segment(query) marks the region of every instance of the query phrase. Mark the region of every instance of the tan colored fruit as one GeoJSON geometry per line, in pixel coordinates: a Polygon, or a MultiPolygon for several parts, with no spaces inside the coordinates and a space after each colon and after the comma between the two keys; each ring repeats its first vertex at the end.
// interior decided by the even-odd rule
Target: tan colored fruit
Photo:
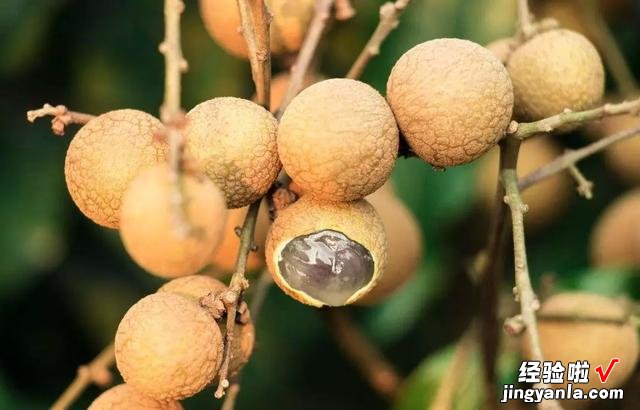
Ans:
{"type": "Polygon", "coordinates": [[[73,200],[81,211],[89,218],[99,225],[115,229],[119,228],[121,200],[129,184],[142,169],[164,161],[167,154],[167,145],[154,136],[163,128],[161,122],[149,114],[135,110],[125,109],[108,112],[93,119],[81,128],[71,142],[68,149],[65,162],[65,174],[67,186],[73,200]]]}
{"type": "Polygon", "coordinates": [[[591,236],[591,259],[593,264],[597,266],[640,266],[640,190],[636,189],[627,193],[608,206],[597,222],[591,236]]]}
{"type": "Polygon", "coordinates": [[[176,206],[174,198],[176,194],[171,170],[167,164],[161,164],[144,171],[132,182],[123,199],[120,235],[127,251],[137,264],[155,275],[169,278],[193,274],[205,266],[222,238],[227,212],[221,191],[207,178],[202,176],[183,175],[178,182],[185,202],[181,212],[176,206]],[[181,214],[190,228],[190,232],[183,232],[175,217],[181,214]]]}
{"type": "MultiPolygon", "coordinates": [[[[585,392],[592,388],[611,388],[621,386],[631,375],[638,360],[638,335],[625,306],[618,301],[595,294],[575,292],[569,292],[556,295],[544,302],[538,313],[538,325],[542,350],[546,361],[560,361],[568,369],[568,362],[586,361],[590,364],[588,384],[574,384],[574,388],[581,388],[585,392]],[[619,358],[620,362],[616,364],[606,383],[602,384],[594,368],[601,366],[606,370],[612,358],[619,358]]],[[[523,338],[524,358],[531,359],[528,338],[523,338]]]]}
{"type": "MultiPolygon", "coordinates": [[[[605,150],[605,157],[607,165],[626,183],[632,185],[640,185],[640,136],[635,136],[631,138],[612,145],[605,150]]],[[[626,115],[607,117],[589,127],[591,132],[598,138],[609,136],[633,128],[640,128],[640,118],[635,116],[626,115]]]]}
{"type": "MultiPolygon", "coordinates": [[[[300,49],[309,23],[313,15],[315,0],[267,0],[266,3],[273,17],[270,28],[271,32],[270,44],[272,54],[281,55],[295,53],[300,49]]],[[[223,48],[230,53],[238,57],[247,58],[248,52],[246,42],[241,33],[241,22],[236,0],[200,0],[200,11],[207,30],[214,40],[223,48]]]]}
{"type": "MultiPolygon", "coordinates": [[[[158,291],[160,293],[166,292],[175,293],[193,300],[197,301],[201,298],[210,294],[215,296],[227,291],[228,287],[220,281],[211,277],[202,275],[193,275],[180,278],[174,279],[162,286],[158,291]]],[[[255,339],[255,329],[253,323],[250,321],[246,323],[236,323],[234,330],[234,335],[232,352],[229,367],[229,376],[231,377],[237,373],[248,361],[252,353],[255,339]]],[[[224,340],[226,337],[226,318],[217,322],[224,340]]]]}
{"type": "Polygon", "coordinates": [[[143,298],[131,307],[119,324],[115,339],[115,347],[117,367],[126,383],[142,393],[157,400],[179,400],[192,396],[205,388],[215,377],[222,361],[223,349],[223,340],[218,326],[211,315],[192,300],[174,293],[156,293],[143,298]]]}
{"type": "Polygon", "coordinates": [[[185,149],[186,153],[202,166],[206,174],[224,192],[228,208],[240,208],[248,205],[264,195],[277,177],[281,167],[276,146],[276,135],[277,121],[270,113],[260,106],[248,100],[230,97],[223,97],[206,101],[196,106],[187,114],[188,124],[185,131],[186,144],[185,149]]]}
{"type": "Polygon", "coordinates": [[[436,167],[447,167],[463,164],[474,160],[493,147],[503,135],[510,122],[513,108],[513,91],[510,78],[503,64],[487,49],[467,40],[453,39],[437,39],[420,44],[408,51],[396,62],[387,83],[387,98],[402,132],[411,148],[422,159],[436,167]]]}
{"type": "Polygon", "coordinates": [[[376,210],[382,221],[386,234],[388,246],[388,259],[385,270],[376,286],[356,303],[365,305],[378,303],[383,301],[400,289],[414,277],[422,256],[422,236],[419,224],[409,209],[395,195],[389,182],[371,195],[366,198],[376,210]]]}
{"type": "MultiPolygon", "coordinates": [[[[236,264],[240,242],[239,237],[236,232],[236,228],[242,227],[248,208],[246,208],[234,209],[229,211],[222,242],[215,251],[211,262],[221,275],[224,275],[234,271],[236,264]]],[[[250,252],[247,261],[247,271],[255,271],[264,267],[265,263],[264,252],[264,247],[267,233],[270,223],[269,213],[266,204],[263,203],[260,208],[256,225],[254,237],[254,241],[258,248],[256,251],[250,252]]]]}
{"type": "Polygon", "coordinates": [[[545,32],[536,36],[519,47],[512,53],[507,66],[514,86],[516,118],[528,121],[534,121],[560,113],[567,109],[578,111],[591,108],[599,103],[604,94],[604,69],[601,59],[593,45],[582,35],[569,30],[559,29],[545,32]]]}
{"type": "Polygon", "coordinates": [[[511,54],[517,45],[514,40],[515,39],[509,37],[497,39],[485,46],[490,51],[504,64],[506,64],[511,54]]]}
{"type": "Polygon", "coordinates": [[[300,302],[317,307],[346,305],[355,302],[373,289],[383,273],[387,262],[387,243],[383,224],[373,207],[364,200],[347,203],[336,203],[320,202],[306,195],[279,213],[268,234],[266,246],[267,264],[274,280],[283,291],[300,302]]]}
{"type": "Polygon", "coordinates": [[[125,409],[148,410],[182,410],[183,406],[178,401],[159,401],[144,395],[140,393],[126,384],[120,384],[105,391],[92,402],[88,409],[91,410],[112,410],[125,409]]]}
{"type": "Polygon", "coordinates": [[[278,130],[278,152],[284,168],[300,188],[313,197],[329,201],[350,201],[362,198],[383,185],[391,173],[397,156],[399,141],[398,131],[392,112],[383,97],[371,87],[361,82],[347,79],[330,79],[314,84],[298,94],[284,112],[278,130]]]}
{"type": "MultiPolygon", "coordinates": [[[[573,195],[572,182],[566,174],[557,174],[529,188],[523,192],[523,199],[530,209],[525,215],[525,224],[528,230],[539,230],[545,227],[565,211],[573,195]]],[[[525,141],[521,148],[518,164],[518,177],[523,177],[551,161],[562,154],[562,150],[550,137],[536,136],[525,141]]],[[[495,200],[499,162],[499,153],[496,148],[482,158],[477,169],[476,189],[479,199],[486,209],[493,209],[495,205],[495,200]]]]}

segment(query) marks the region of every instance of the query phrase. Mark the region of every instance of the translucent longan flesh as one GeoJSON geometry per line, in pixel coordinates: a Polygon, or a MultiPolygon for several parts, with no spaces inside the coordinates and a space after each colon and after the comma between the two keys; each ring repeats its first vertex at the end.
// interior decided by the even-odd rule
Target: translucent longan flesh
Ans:
{"type": "Polygon", "coordinates": [[[330,230],[325,230],[311,234],[297,237],[286,244],[280,253],[278,264],[281,276],[293,289],[301,291],[327,305],[334,306],[344,305],[348,299],[372,280],[374,269],[373,259],[369,251],[362,245],[352,240],[342,233],[330,230]]]}

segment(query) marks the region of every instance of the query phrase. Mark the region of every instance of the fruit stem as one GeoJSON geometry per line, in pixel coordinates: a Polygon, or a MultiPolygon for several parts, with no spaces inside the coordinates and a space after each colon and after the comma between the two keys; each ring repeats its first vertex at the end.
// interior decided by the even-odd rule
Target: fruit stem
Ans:
{"type": "Polygon", "coordinates": [[[253,80],[256,88],[257,102],[266,109],[270,109],[271,56],[270,45],[270,27],[272,16],[266,6],[264,0],[237,0],[241,18],[242,30],[243,35],[247,44],[253,80]]]}
{"type": "Polygon", "coordinates": [[[588,180],[585,176],[579,169],[576,164],[571,164],[568,169],[570,174],[576,182],[577,186],[576,188],[579,195],[584,198],[589,200],[593,198],[593,191],[594,183],[588,180]]]}
{"type": "Polygon", "coordinates": [[[519,33],[523,40],[526,40],[530,38],[534,35],[536,31],[533,22],[533,17],[529,7],[528,0],[518,0],[517,6],[518,14],[518,21],[519,33]]]}
{"type": "Polygon", "coordinates": [[[100,386],[104,386],[109,385],[112,381],[112,375],[109,370],[115,361],[115,354],[114,345],[111,344],[106,347],[89,363],[78,368],[76,377],[51,407],[52,410],[66,410],[73,404],[89,385],[93,383],[100,386]]]}
{"type": "Polygon", "coordinates": [[[281,104],[276,113],[276,118],[280,119],[286,108],[296,95],[302,90],[305,76],[314,57],[321,39],[331,15],[331,9],[335,0],[316,0],[314,16],[309,26],[303,43],[294,63],[291,68],[291,74],[287,90],[281,104]]]}
{"type": "Polygon", "coordinates": [[[356,12],[350,0],[335,0],[335,11],[336,9],[335,15],[337,20],[341,21],[345,21],[350,19],[355,16],[356,12]]]}
{"type": "Polygon", "coordinates": [[[51,127],[54,134],[60,136],[64,135],[65,127],[71,124],[85,124],[95,117],[94,115],[71,111],[64,105],[59,105],[55,106],[45,103],[42,108],[28,111],[27,114],[27,120],[32,123],[37,119],[47,116],[52,116],[51,127]]]}
{"type": "Polygon", "coordinates": [[[584,147],[579,149],[570,151],[560,156],[554,160],[542,166],[519,180],[518,185],[519,189],[523,191],[541,181],[546,179],[571,167],[581,160],[599,152],[614,144],[632,137],[640,136],[640,127],[634,127],[603,138],[584,147]]]}
{"type": "Polygon", "coordinates": [[[402,380],[397,372],[375,345],[373,345],[354,323],[345,308],[322,308],[321,312],[332,335],[343,352],[355,365],[374,390],[389,400],[393,400],[397,393],[402,380]]]}
{"type": "Polygon", "coordinates": [[[411,2],[411,0],[396,0],[398,1],[384,3],[379,10],[380,18],[379,23],[372,35],[355,61],[346,76],[346,78],[353,79],[359,79],[370,61],[379,54],[381,45],[388,36],[399,24],[399,18],[407,7],[411,2]]]}

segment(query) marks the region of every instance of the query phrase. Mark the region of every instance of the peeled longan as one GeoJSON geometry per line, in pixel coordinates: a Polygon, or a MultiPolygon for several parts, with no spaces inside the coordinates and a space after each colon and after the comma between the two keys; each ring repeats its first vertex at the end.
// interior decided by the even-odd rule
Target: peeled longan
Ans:
{"type": "MultiPolygon", "coordinates": [[[[573,195],[572,181],[564,174],[558,174],[540,182],[524,191],[522,196],[529,209],[525,216],[525,225],[528,230],[540,230],[547,226],[565,211],[573,195]]],[[[536,136],[525,141],[521,147],[517,172],[519,177],[523,177],[553,160],[563,153],[561,149],[551,138],[543,136],[536,136]]],[[[499,163],[499,152],[496,148],[480,160],[476,175],[476,192],[481,203],[487,209],[494,209],[499,163]]]]}
{"type": "Polygon", "coordinates": [[[273,115],[262,107],[250,101],[232,97],[222,97],[206,101],[193,108],[187,115],[188,122],[185,132],[185,152],[203,168],[206,174],[224,193],[228,208],[238,208],[246,206],[263,196],[276,179],[281,168],[276,145],[276,134],[277,122],[273,115]]]}
{"type": "MultiPolygon", "coordinates": [[[[640,184],[640,136],[637,135],[630,138],[612,145],[607,148],[605,152],[605,157],[607,165],[626,183],[632,185],[636,185],[640,184]]],[[[599,122],[591,125],[590,130],[599,137],[606,137],[633,128],[640,128],[640,118],[636,116],[626,115],[606,117],[599,122]]]]}
{"type": "Polygon", "coordinates": [[[470,41],[457,39],[436,39],[417,45],[404,54],[395,64],[387,83],[387,98],[402,132],[412,150],[422,159],[435,167],[447,167],[467,163],[477,158],[494,146],[503,135],[511,119],[513,104],[513,91],[511,81],[503,64],[488,50],[470,41]]]}
{"type": "MultiPolygon", "coordinates": [[[[573,385],[587,391],[592,388],[611,388],[621,386],[631,375],[638,360],[638,335],[625,306],[618,301],[595,294],[576,292],[570,292],[555,295],[544,302],[538,312],[538,327],[542,351],[546,361],[560,361],[567,369],[569,362],[586,361],[590,364],[588,384],[573,385]],[[602,366],[605,371],[612,358],[620,359],[603,385],[595,372],[595,367],[602,366]]],[[[526,336],[523,340],[524,357],[531,359],[530,347],[526,336]]]]}
{"type": "Polygon", "coordinates": [[[144,394],[157,400],[179,400],[192,396],[205,388],[214,379],[221,364],[223,355],[223,339],[217,324],[209,313],[192,300],[178,294],[164,292],[150,295],[142,299],[130,308],[119,324],[115,338],[115,350],[117,367],[127,384],[144,394]]]}
{"type": "Polygon", "coordinates": [[[356,301],[373,289],[383,273],[387,262],[387,243],[383,224],[373,207],[364,200],[346,203],[320,202],[306,195],[280,212],[267,235],[266,252],[267,264],[274,280],[283,291],[300,302],[317,307],[346,305],[356,301]]]}
{"type": "Polygon", "coordinates": [[[115,229],[119,228],[121,200],[129,184],[141,170],[165,160],[167,153],[167,144],[159,140],[154,136],[162,127],[161,121],[142,111],[124,109],[109,112],[92,119],[80,129],[69,145],[65,162],[65,176],[68,189],[74,202],[85,215],[99,225],[115,229]]]}
{"type": "Polygon", "coordinates": [[[330,79],[312,85],[297,95],[284,112],[278,130],[278,152],[284,168],[296,184],[309,195],[326,201],[350,201],[362,198],[376,190],[388,179],[397,157],[399,141],[398,130],[392,113],[384,98],[370,86],[358,81],[346,79],[330,79]]]}
{"type": "MultiPolygon", "coordinates": [[[[308,25],[313,15],[315,0],[265,0],[267,5],[273,17],[270,28],[270,46],[272,54],[279,55],[294,53],[300,49],[305,36],[308,25]]],[[[238,57],[248,58],[248,49],[244,38],[241,32],[241,22],[240,15],[237,5],[237,0],[200,0],[200,11],[207,30],[213,39],[223,48],[230,53],[238,57]]]]}
{"type": "Polygon", "coordinates": [[[381,188],[366,198],[379,214],[385,230],[388,244],[387,248],[388,258],[385,270],[376,286],[356,303],[365,305],[378,303],[386,299],[400,289],[413,278],[418,267],[422,256],[422,236],[419,224],[415,217],[411,212],[394,193],[389,182],[381,188]]]}
{"type": "Polygon", "coordinates": [[[597,266],[640,266],[640,190],[636,189],[620,197],[607,207],[596,223],[590,239],[591,257],[592,263],[597,266]]]}
{"type": "Polygon", "coordinates": [[[600,57],[594,46],[582,35],[569,30],[557,29],[537,35],[513,51],[507,65],[513,83],[515,98],[515,115],[520,120],[533,121],[558,114],[567,109],[577,111],[591,108],[601,101],[604,91],[604,68],[600,57]]]}
{"type": "Polygon", "coordinates": [[[120,384],[105,391],[92,402],[88,409],[93,410],[135,409],[140,410],[183,410],[183,406],[178,401],[159,401],[144,395],[140,393],[126,384],[120,384]]]}
{"type": "MultiPolygon", "coordinates": [[[[222,241],[215,251],[211,260],[212,264],[222,274],[227,274],[235,269],[238,253],[240,243],[240,239],[236,232],[236,227],[242,227],[248,208],[248,207],[230,210],[224,232],[222,241]]],[[[247,271],[255,271],[265,266],[264,250],[264,246],[270,223],[269,213],[266,204],[262,204],[259,211],[254,234],[254,241],[258,249],[249,253],[247,260],[247,271]]]]}
{"type": "Polygon", "coordinates": [[[193,274],[205,266],[222,237],[227,212],[222,193],[210,180],[203,176],[182,175],[178,181],[178,188],[182,195],[184,203],[180,206],[175,203],[176,189],[172,171],[167,164],[161,164],[142,172],[131,184],[123,199],[120,234],[126,250],[136,263],[154,275],[169,278],[193,274]],[[189,232],[183,232],[176,215],[181,215],[189,232]]]}

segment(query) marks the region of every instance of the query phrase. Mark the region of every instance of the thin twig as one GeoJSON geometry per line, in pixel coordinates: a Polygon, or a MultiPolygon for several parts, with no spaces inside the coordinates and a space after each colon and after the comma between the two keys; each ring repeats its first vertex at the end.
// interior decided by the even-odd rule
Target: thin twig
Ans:
{"type": "Polygon", "coordinates": [[[271,67],[270,36],[270,26],[272,17],[267,8],[264,0],[237,0],[242,23],[242,31],[248,48],[253,80],[256,87],[256,101],[269,111],[270,95],[271,67]]]}
{"type": "Polygon", "coordinates": [[[356,12],[350,0],[335,0],[335,16],[337,20],[342,21],[349,20],[355,16],[356,12]]]}
{"type": "Polygon", "coordinates": [[[411,0],[398,0],[394,2],[387,2],[380,7],[380,21],[374,32],[350,69],[345,78],[356,79],[360,78],[370,60],[380,54],[380,46],[388,36],[399,24],[399,18],[406,8],[410,4],[411,0]]]}
{"type": "Polygon", "coordinates": [[[566,153],[545,165],[532,172],[519,180],[519,189],[523,191],[541,181],[565,170],[583,159],[603,150],[613,144],[624,140],[633,137],[640,135],[640,127],[634,127],[609,136],[592,143],[580,149],[574,150],[566,153]]]}
{"type": "Polygon", "coordinates": [[[518,0],[517,6],[518,14],[518,30],[520,34],[524,40],[528,39],[535,34],[536,31],[533,24],[533,20],[531,12],[529,7],[528,0],[518,0]]]}
{"type": "Polygon", "coordinates": [[[309,26],[303,43],[296,59],[291,68],[291,74],[287,90],[281,104],[276,113],[276,118],[280,118],[289,104],[293,99],[303,88],[305,76],[314,57],[321,39],[331,15],[331,9],[335,0],[316,0],[314,16],[309,26]]]}
{"type": "Polygon", "coordinates": [[[65,127],[71,124],[85,124],[95,117],[94,115],[71,111],[64,105],[53,106],[47,103],[45,103],[42,108],[28,111],[27,114],[27,120],[32,123],[39,118],[47,116],[52,116],[51,127],[54,134],[60,136],[64,135],[65,127]]]}
{"type": "Polygon", "coordinates": [[[224,401],[221,407],[221,410],[234,410],[236,401],[240,391],[240,383],[236,381],[232,383],[228,390],[224,401]]]}
{"type": "Polygon", "coordinates": [[[507,136],[512,136],[518,139],[525,139],[539,133],[546,133],[554,131],[563,126],[577,124],[600,119],[609,116],[628,114],[634,115],[638,115],[640,108],[640,98],[615,104],[606,104],[597,108],[577,112],[566,110],[562,113],[530,123],[512,123],[507,132],[507,136]]]}
{"type": "Polygon", "coordinates": [[[375,391],[391,401],[396,395],[401,382],[401,378],[391,364],[387,361],[383,355],[360,331],[343,308],[324,308],[322,311],[328,327],[334,338],[347,357],[353,362],[375,391]]]}
{"type": "Polygon", "coordinates": [[[51,407],[52,410],[66,410],[73,404],[89,385],[93,383],[100,386],[104,386],[109,385],[112,381],[112,375],[109,368],[115,363],[115,356],[114,345],[110,344],[104,349],[89,363],[79,367],[75,378],[67,388],[51,407]]]}
{"type": "Polygon", "coordinates": [[[578,169],[577,165],[573,164],[569,166],[568,170],[570,174],[576,182],[577,185],[576,188],[579,195],[589,200],[593,198],[593,190],[594,184],[584,176],[584,174],[578,169]]]}

